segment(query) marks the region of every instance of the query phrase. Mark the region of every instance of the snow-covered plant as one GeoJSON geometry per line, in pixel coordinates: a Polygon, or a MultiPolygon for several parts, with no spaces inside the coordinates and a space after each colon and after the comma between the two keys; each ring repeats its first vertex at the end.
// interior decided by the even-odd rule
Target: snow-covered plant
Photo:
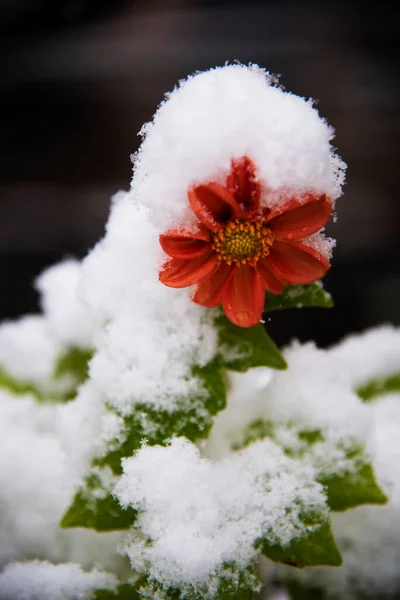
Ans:
{"type": "Polygon", "coordinates": [[[284,91],[268,73],[255,66],[232,65],[198,74],[181,83],[160,106],[152,122],[142,129],[144,140],[135,158],[131,190],[114,197],[105,236],[82,262],[68,260],[47,270],[37,280],[43,312],[0,326],[0,508],[0,600],[48,600],[67,599],[248,600],[260,587],[260,559],[288,565],[282,574],[295,598],[313,589],[322,594],[346,572],[345,584],[333,587],[344,597],[356,578],[363,579],[363,559],[369,571],[380,542],[391,556],[374,565],[377,590],[400,545],[386,543],[397,502],[341,513],[362,505],[384,504],[398,492],[388,458],[389,442],[396,434],[394,422],[388,439],[378,431],[396,412],[394,395],[372,403],[366,402],[383,391],[400,387],[396,364],[399,333],[387,329],[370,334],[372,343],[353,341],[327,351],[295,343],[281,354],[261,322],[264,312],[309,306],[328,308],[333,302],[319,280],[328,271],[334,242],[322,232],[341,193],[345,166],[330,146],[333,132],[310,102],[284,91]],[[300,579],[297,567],[323,566],[300,579]]]}

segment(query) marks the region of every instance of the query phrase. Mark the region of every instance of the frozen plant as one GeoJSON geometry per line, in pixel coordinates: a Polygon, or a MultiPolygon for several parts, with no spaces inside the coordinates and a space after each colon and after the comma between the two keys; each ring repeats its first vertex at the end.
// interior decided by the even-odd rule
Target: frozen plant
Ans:
{"type": "Polygon", "coordinates": [[[67,261],[50,268],[37,279],[43,313],[0,326],[0,408],[2,415],[0,483],[1,600],[44,600],[65,599],[248,600],[260,589],[259,566],[261,557],[294,567],[341,565],[342,558],[331,529],[331,513],[367,504],[385,504],[392,490],[375,480],[370,439],[373,417],[353,380],[349,361],[335,372],[329,363],[341,364],[332,352],[295,344],[281,354],[261,323],[263,312],[303,306],[328,307],[333,303],[319,281],[329,268],[334,240],[325,237],[323,229],[341,192],[345,166],[331,146],[333,132],[310,102],[284,91],[274,78],[257,66],[233,65],[198,74],[180,83],[159,107],[152,122],[142,129],[144,139],[135,159],[131,191],[114,196],[104,237],[82,262],[67,261]]]}

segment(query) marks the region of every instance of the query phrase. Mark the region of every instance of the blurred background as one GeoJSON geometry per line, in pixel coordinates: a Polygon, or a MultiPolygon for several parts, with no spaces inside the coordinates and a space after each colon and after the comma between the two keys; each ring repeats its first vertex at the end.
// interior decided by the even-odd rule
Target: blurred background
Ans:
{"type": "Polygon", "coordinates": [[[0,95],[1,99],[0,228],[0,320],[39,310],[37,297],[31,282],[43,268],[67,256],[83,257],[102,235],[112,193],[129,187],[131,176],[130,154],[139,146],[138,132],[145,121],[150,120],[164,93],[189,73],[233,61],[254,62],[281,76],[281,83],[296,94],[317,99],[319,112],[337,129],[336,145],[349,170],[344,196],[337,204],[338,221],[328,229],[338,242],[332,268],[325,280],[325,287],[334,295],[334,310],[307,309],[273,314],[266,326],[277,343],[285,343],[295,336],[303,340],[314,338],[321,345],[327,345],[347,334],[381,322],[400,321],[399,218],[399,166],[396,159],[396,145],[400,136],[399,95],[397,71],[399,23],[389,3],[318,2],[255,0],[0,0],[0,95]]]}

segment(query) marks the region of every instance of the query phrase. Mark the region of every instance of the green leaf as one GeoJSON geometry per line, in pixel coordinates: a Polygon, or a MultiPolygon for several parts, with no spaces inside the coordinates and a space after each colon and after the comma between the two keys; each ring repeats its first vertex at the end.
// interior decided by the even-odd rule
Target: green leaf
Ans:
{"type": "Polygon", "coordinates": [[[370,594],[364,592],[359,592],[356,587],[347,588],[344,593],[339,591],[335,594],[330,587],[323,588],[310,585],[309,582],[298,581],[292,574],[288,574],[285,585],[291,600],[342,600],[344,597],[353,600],[400,600],[400,594],[397,592],[392,593],[382,590],[378,593],[372,589],[370,594]]]}
{"type": "Polygon", "coordinates": [[[230,322],[225,315],[220,315],[214,320],[218,330],[219,342],[219,353],[222,364],[229,370],[242,372],[254,367],[263,366],[281,370],[287,368],[287,363],[277,347],[268,335],[261,323],[251,328],[242,328],[235,325],[230,322]]]}
{"type": "Polygon", "coordinates": [[[271,544],[268,540],[263,540],[261,544],[262,552],[266,557],[273,561],[282,563],[297,567],[315,566],[319,565],[338,566],[342,565],[342,559],[333,537],[329,523],[324,523],[314,530],[310,532],[303,537],[294,541],[287,546],[283,547],[275,544],[271,544]]]}
{"type": "Polygon", "coordinates": [[[121,458],[132,456],[141,446],[142,441],[146,439],[148,445],[162,445],[167,443],[173,435],[184,436],[193,441],[206,437],[213,423],[213,416],[226,407],[226,388],[221,364],[217,359],[202,367],[195,366],[191,374],[198,379],[199,385],[198,390],[193,392],[189,398],[174,398],[176,410],[172,411],[161,410],[144,403],[137,403],[132,414],[121,418],[123,426],[116,439],[112,441],[102,455],[94,459],[90,472],[61,521],[61,527],[86,527],[101,531],[128,529],[134,521],[136,514],[133,509],[123,510],[111,492],[113,486],[109,482],[110,478],[118,478],[122,473],[121,458]]]}
{"type": "Polygon", "coordinates": [[[327,597],[325,592],[321,589],[316,588],[312,588],[300,583],[296,580],[292,578],[285,581],[286,587],[289,594],[291,600],[323,600],[327,597]]]}
{"type": "Polygon", "coordinates": [[[378,485],[376,481],[372,466],[369,464],[362,464],[355,472],[348,472],[341,476],[324,477],[322,474],[318,479],[321,484],[325,485],[327,490],[328,504],[333,511],[344,511],[351,508],[365,504],[385,504],[389,501],[387,497],[378,485]]]}
{"type": "Polygon", "coordinates": [[[372,401],[376,397],[381,395],[400,391],[400,374],[394,374],[387,377],[383,378],[374,379],[359,387],[356,391],[358,395],[364,402],[368,402],[372,401]]]}
{"type": "Polygon", "coordinates": [[[61,355],[57,361],[54,372],[54,378],[59,379],[66,375],[72,375],[77,382],[78,385],[86,380],[88,376],[88,364],[93,356],[93,350],[89,349],[75,348],[70,348],[61,355]]]}
{"type": "Polygon", "coordinates": [[[92,474],[85,479],[85,486],[80,489],[76,494],[72,503],[61,520],[60,527],[65,528],[83,527],[93,529],[97,531],[126,530],[133,524],[136,518],[137,514],[135,510],[131,508],[123,509],[114,496],[108,491],[104,490],[98,475],[92,474]]]}
{"type": "Polygon", "coordinates": [[[42,392],[36,384],[32,382],[20,380],[7,373],[4,369],[0,367],[0,387],[9,391],[15,395],[21,395],[30,394],[34,396],[38,401],[43,401],[44,399],[42,392]]]}
{"type": "Polygon", "coordinates": [[[295,308],[311,307],[330,308],[334,305],[331,295],[325,291],[320,281],[318,281],[308,284],[290,286],[286,286],[282,294],[277,295],[267,292],[264,310],[267,312],[295,308]]]}
{"type": "Polygon", "coordinates": [[[96,590],[94,596],[94,600],[143,600],[143,597],[137,592],[142,583],[141,579],[136,582],[132,583],[125,583],[120,585],[114,590],[110,590],[102,589],[96,590]]]}

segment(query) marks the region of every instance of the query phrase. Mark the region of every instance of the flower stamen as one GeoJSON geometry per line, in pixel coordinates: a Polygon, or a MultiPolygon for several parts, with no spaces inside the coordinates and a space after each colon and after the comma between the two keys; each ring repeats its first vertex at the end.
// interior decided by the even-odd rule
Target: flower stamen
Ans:
{"type": "Polygon", "coordinates": [[[212,234],[212,238],[211,245],[217,254],[219,261],[225,261],[229,266],[233,261],[236,265],[247,264],[255,265],[260,258],[268,256],[270,248],[274,241],[275,237],[271,230],[264,225],[263,222],[250,223],[240,219],[236,219],[228,222],[221,230],[212,234]]]}

